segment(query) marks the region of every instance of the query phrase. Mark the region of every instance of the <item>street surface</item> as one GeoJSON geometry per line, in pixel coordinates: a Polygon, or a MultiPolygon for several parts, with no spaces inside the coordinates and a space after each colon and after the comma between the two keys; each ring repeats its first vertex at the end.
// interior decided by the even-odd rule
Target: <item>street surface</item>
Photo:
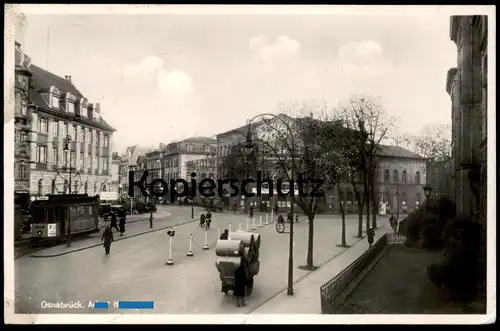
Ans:
{"type": "MultiPolygon", "coordinates": [[[[231,222],[232,230],[238,229],[239,220],[243,221],[242,228],[246,229],[245,216],[226,213],[214,213],[212,227],[208,233],[209,250],[201,249],[205,243],[205,232],[196,221],[175,227],[176,234],[173,243],[172,267],[165,265],[168,255],[168,237],[165,230],[158,231],[118,241],[112,244],[110,256],[105,256],[103,247],[99,246],[56,257],[41,258],[23,257],[15,261],[15,273],[16,313],[118,313],[115,309],[103,310],[88,308],[76,310],[42,309],[41,302],[65,302],[82,300],[86,308],[89,301],[116,301],[120,300],[155,301],[155,310],[138,311],[141,313],[246,313],[256,308],[286,288],[287,282],[289,234],[277,234],[274,223],[259,228],[257,219],[257,229],[252,231],[261,233],[260,272],[255,279],[254,292],[247,299],[247,307],[237,308],[232,295],[224,295],[220,290],[220,280],[215,265],[216,258],[214,249],[219,225],[221,233],[231,222]],[[193,249],[194,257],[187,257],[190,233],[194,238],[193,249]]],[[[318,216],[314,225],[314,264],[320,266],[345,249],[337,246],[340,242],[341,230],[341,220],[339,216],[318,216]]],[[[306,264],[308,225],[304,220],[295,226],[294,282],[310,273],[296,267],[306,264]]],[[[357,216],[347,216],[347,244],[353,244],[360,239],[352,238],[356,234],[357,216]]],[[[176,219],[176,214],[190,212],[190,208],[177,207],[170,217],[176,219]]],[[[126,313],[138,313],[127,309],[126,313]]]]}

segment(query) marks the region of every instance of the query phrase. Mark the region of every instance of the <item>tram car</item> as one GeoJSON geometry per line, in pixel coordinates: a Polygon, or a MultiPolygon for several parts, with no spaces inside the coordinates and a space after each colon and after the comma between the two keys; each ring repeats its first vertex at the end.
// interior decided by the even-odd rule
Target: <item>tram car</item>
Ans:
{"type": "Polygon", "coordinates": [[[31,218],[31,241],[32,245],[59,242],[66,239],[67,233],[67,227],[69,223],[70,235],[99,233],[99,219],[98,215],[99,207],[99,199],[96,197],[90,197],[86,194],[72,194],[70,195],[50,195],[43,197],[37,197],[31,204],[30,210],[31,218]]]}

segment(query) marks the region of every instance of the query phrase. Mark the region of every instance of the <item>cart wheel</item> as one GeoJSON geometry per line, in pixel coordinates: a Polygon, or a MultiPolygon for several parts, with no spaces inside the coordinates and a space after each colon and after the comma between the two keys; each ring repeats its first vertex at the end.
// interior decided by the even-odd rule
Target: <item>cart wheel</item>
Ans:
{"type": "Polygon", "coordinates": [[[246,289],[246,295],[249,296],[252,294],[253,290],[253,282],[254,284],[253,278],[250,278],[248,281],[246,289]]]}
{"type": "Polygon", "coordinates": [[[285,224],[283,222],[280,222],[276,223],[276,231],[279,233],[283,233],[285,230],[285,224]]]}

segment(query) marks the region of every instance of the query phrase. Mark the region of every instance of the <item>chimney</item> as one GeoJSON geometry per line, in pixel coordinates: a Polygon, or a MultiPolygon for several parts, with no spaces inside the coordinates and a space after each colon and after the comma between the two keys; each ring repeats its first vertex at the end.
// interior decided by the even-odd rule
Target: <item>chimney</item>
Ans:
{"type": "Polygon", "coordinates": [[[67,75],[66,77],[65,75],[65,79],[71,83],[71,76],[67,75]]]}

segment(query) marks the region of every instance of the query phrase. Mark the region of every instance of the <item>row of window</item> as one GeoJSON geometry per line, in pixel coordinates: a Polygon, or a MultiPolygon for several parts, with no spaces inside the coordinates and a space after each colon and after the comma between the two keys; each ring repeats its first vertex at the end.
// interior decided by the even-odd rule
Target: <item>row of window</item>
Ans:
{"type": "MultiPolygon", "coordinates": [[[[401,182],[399,180],[399,175],[398,170],[393,170],[393,174],[391,179],[390,172],[387,168],[384,172],[384,183],[389,184],[387,183],[399,184],[397,183],[406,184],[410,184],[412,183],[408,183],[408,178],[406,170],[402,171],[401,182]]],[[[420,185],[421,183],[420,172],[416,171],[413,184],[420,185]]]]}
{"type": "MultiPolygon", "coordinates": [[[[76,180],[72,182],[71,192],[70,192],[69,183],[67,180],[65,180],[62,188],[62,191],[58,191],[58,189],[56,186],[56,181],[54,178],[51,182],[50,194],[66,193],[82,193],[81,191],[86,194],[88,194],[89,182],[82,183],[76,180]]],[[[40,179],[38,182],[38,195],[43,195],[48,193],[44,189],[44,180],[40,179]]],[[[100,191],[104,192],[108,189],[105,183],[101,183],[99,186],[100,191]]],[[[93,192],[98,194],[98,183],[94,181],[93,188],[93,192]]]]}
{"type": "MultiPolygon", "coordinates": [[[[107,156],[95,157],[97,156],[92,157],[91,153],[88,157],[85,157],[83,151],[80,155],[81,168],[85,168],[92,167],[93,164],[95,164],[98,170],[109,170],[109,160],[107,156]]],[[[63,165],[67,165],[71,162],[72,167],[76,166],[76,152],[72,150],[70,155],[68,151],[63,151],[63,160],[60,160],[59,159],[59,152],[58,148],[52,148],[52,159],[50,163],[58,164],[61,161],[63,165]]],[[[47,146],[39,145],[37,146],[36,163],[49,163],[47,146]]]]}
{"type": "MultiPolygon", "coordinates": [[[[348,203],[356,203],[356,200],[353,192],[351,191],[346,191],[348,192],[341,191],[340,194],[340,198],[338,198],[342,201],[346,201],[348,203]]],[[[402,205],[406,205],[408,200],[407,201],[407,196],[404,192],[400,194],[400,202],[402,205]]],[[[382,201],[385,203],[390,202],[388,193],[382,193],[382,201]]],[[[416,193],[414,199],[415,199],[415,203],[416,205],[420,204],[421,200],[421,198],[420,193],[416,193]]],[[[398,194],[393,194],[393,198],[397,199],[398,194]]]]}
{"type": "MultiPolygon", "coordinates": [[[[50,107],[56,109],[60,109],[60,105],[63,104],[66,111],[71,114],[75,114],[75,105],[74,101],[69,99],[70,98],[63,99],[58,96],[59,92],[56,87],[52,87],[50,93],[50,107]]],[[[88,109],[81,101],[79,110],[80,112],[80,116],[87,118],[89,117],[88,109]]],[[[94,111],[92,114],[93,120],[98,121],[100,120],[99,112],[94,111]]]]}
{"type": "MultiPolygon", "coordinates": [[[[50,132],[52,136],[57,137],[62,137],[71,136],[72,141],[79,142],[86,142],[92,144],[94,141],[94,136],[91,131],[87,128],[81,128],[79,131],[77,125],[72,125],[69,123],[51,121],[47,118],[39,117],[38,121],[38,125],[37,132],[43,134],[47,134],[47,136],[50,132]]],[[[101,145],[100,135],[98,131],[95,131],[95,136],[96,146],[108,148],[109,147],[110,137],[107,135],[103,135],[103,140],[101,145]]]]}

